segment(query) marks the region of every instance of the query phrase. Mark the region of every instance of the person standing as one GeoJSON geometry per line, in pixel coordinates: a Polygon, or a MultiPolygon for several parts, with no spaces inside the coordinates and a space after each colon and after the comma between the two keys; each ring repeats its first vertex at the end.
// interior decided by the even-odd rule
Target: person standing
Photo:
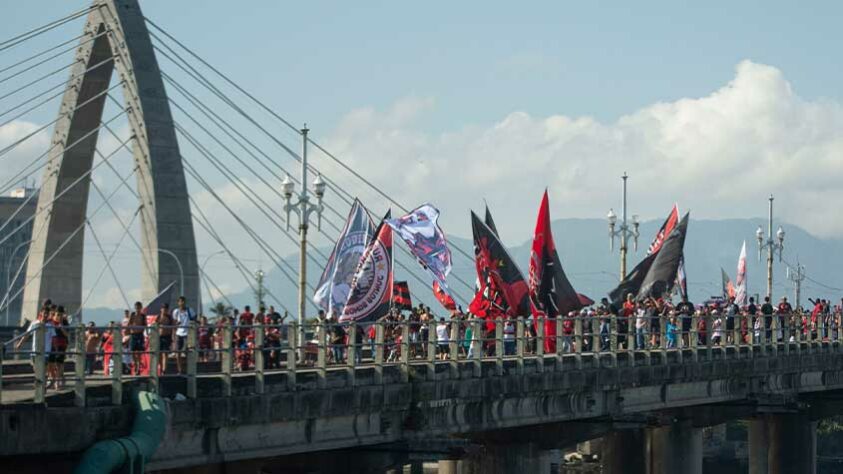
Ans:
{"type": "Polygon", "coordinates": [[[761,307],[761,312],[763,317],[764,323],[766,341],[769,343],[772,339],[772,318],[774,311],[773,305],[771,304],[769,296],[765,296],[764,301],[761,307]]]}
{"type": "Polygon", "coordinates": [[[449,349],[450,335],[449,326],[444,317],[441,317],[436,327],[437,342],[441,360],[447,360],[449,353],[449,349]]]}
{"type": "Polygon", "coordinates": [[[164,374],[166,370],[168,355],[172,349],[174,328],[175,323],[170,313],[168,304],[164,303],[157,317],[156,321],[159,326],[159,356],[158,360],[159,368],[159,374],[164,374]]]}
{"type": "Polygon", "coordinates": [[[131,353],[132,361],[132,371],[134,375],[141,375],[141,361],[143,353],[145,350],[144,332],[147,325],[146,317],[143,313],[143,304],[139,301],[134,304],[134,312],[132,312],[128,320],[126,329],[130,337],[129,344],[129,349],[131,353]]]}
{"type": "Polygon", "coordinates": [[[184,367],[186,352],[194,348],[187,348],[187,340],[190,324],[196,320],[196,315],[191,308],[188,307],[184,296],[179,296],[177,303],[177,307],[172,313],[172,318],[177,327],[176,332],[176,336],[177,366],[179,375],[185,373],[184,367]]]}
{"type": "Polygon", "coordinates": [[[690,337],[692,326],[693,314],[695,310],[693,304],[688,300],[687,296],[683,296],[681,302],[676,306],[675,310],[680,315],[681,323],[681,338],[683,343],[683,347],[687,347],[690,346],[690,337]]]}
{"type": "Polygon", "coordinates": [[[727,304],[725,310],[726,335],[725,339],[728,344],[735,342],[733,337],[735,328],[735,319],[739,317],[740,307],[736,304],[734,296],[730,296],[727,304]]]}

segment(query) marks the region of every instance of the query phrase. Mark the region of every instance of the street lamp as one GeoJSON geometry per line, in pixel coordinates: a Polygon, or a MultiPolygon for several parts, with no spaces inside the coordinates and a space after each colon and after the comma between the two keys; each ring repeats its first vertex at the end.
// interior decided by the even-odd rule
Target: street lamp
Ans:
{"type": "Polygon", "coordinates": [[[175,261],[179,271],[180,279],[180,289],[179,294],[180,296],[184,294],[184,274],[182,265],[177,255],[173,252],[169,250],[165,249],[160,249],[159,247],[158,252],[166,254],[172,257],[175,261]]]}
{"type": "Polygon", "coordinates": [[[611,208],[607,216],[609,228],[609,234],[610,252],[614,250],[614,241],[617,236],[620,242],[620,279],[622,282],[626,275],[628,242],[632,236],[634,249],[636,252],[638,247],[639,227],[638,215],[632,215],[631,229],[627,220],[627,182],[628,176],[625,171],[622,177],[623,183],[622,218],[619,228],[616,228],[618,217],[611,208]]]}
{"type": "Polygon", "coordinates": [[[264,297],[264,288],[263,283],[265,274],[263,270],[260,269],[255,272],[255,276],[257,285],[256,295],[257,299],[257,307],[259,308],[263,305],[264,297]]]}
{"type": "MultiPolygon", "coordinates": [[[[204,268],[213,257],[228,252],[222,249],[208,255],[205,259],[200,267],[200,277],[203,277],[205,274],[204,268]]],[[[201,297],[201,293],[200,291],[199,312],[200,315],[204,315],[203,307],[203,303],[201,297]]],[[[210,288],[207,288],[209,295],[211,298],[213,303],[216,304],[210,288]]],[[[200,282],[205,280],[203,278],[200,282]]]]}
{"type": "Polygon", "coordinates": [[[773,195],[771,194],[769,198],[768,227],[767,238],[764,238],[764,231],[760,225],[756,231],[756,237],[758,245],[758,259],[761,260],[762,253],[763,249],[767,248],[767,295],[772,301],[773,267],[773,258],[775,253],[778,252],[779,259],[780,263],[782,259],[783,242],[785,237],[785,232],[780,226],[775,234],[776,239],[773,238],[773,195]]]}
{"type": "Polygon", "coordinates": [[[302,154],[300,162],[300,177],[301,190],[296,198],[296,202],[291,202],[295,189],[295,184],[287,174],[281,184],[285,202],[283,209],[286,213],[286,224],[288,231],[290,226],[290,215],[293,210],[298,215],[300,244],[298,307],[299,338],[298,342],[303,348],[304,332],[304,326],[307,296],[306,291],[306,277],[307,233],[310,215],[315,211],[317,216],[317,229],[321,229],[321,217],[324,208],[322,202],[327,185],[319,174],[313,182],[313,191],[317,199],[316,204],[310,203],[307,187],[307,158],[308,130],[306,123],[301,131],[302,139],[302,154]]]}

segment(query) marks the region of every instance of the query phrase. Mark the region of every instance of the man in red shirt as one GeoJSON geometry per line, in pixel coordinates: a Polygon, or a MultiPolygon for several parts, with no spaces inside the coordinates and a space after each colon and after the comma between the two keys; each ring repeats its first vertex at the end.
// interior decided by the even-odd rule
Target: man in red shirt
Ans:
{"type": "Polygon", "coordinates": [[[238,332],[241,348],[245,348],[248,338],[252,331],[251,327],[255,320],[255,316],[250,310],[250,306],[246,305],[242,313],[240,313],[237,323],[239,327],[238,332]]]}

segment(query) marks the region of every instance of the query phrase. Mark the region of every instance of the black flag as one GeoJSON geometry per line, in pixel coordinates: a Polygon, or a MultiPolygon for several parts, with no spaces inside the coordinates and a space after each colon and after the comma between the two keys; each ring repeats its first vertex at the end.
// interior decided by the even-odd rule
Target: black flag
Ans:
{"type": "Polygon", "coordinates": [[[485,224],[492,232],[495,236],[499,236],[496,226],[489,209],[486,205],[485,212],[485,219],[484,217],[485,224]]]}
{"type": "MultiPolygon", "coordinates": [[[[530,315],[530,305],[528,287],[523,275],[506,249],[493,230],[476,215],[472,211],[471,216],[477,263],[480,264],[478,270],[478,278],[483,282],[490,278],[493,289],[500,292],[507,306],[505,310],[510,317],[530,315]]],[[[491,216],[487,207],[486,214],[486,223],[490,222],[491,216]]]]}
{"type": "Polygon", "coordinates": [[[622,302],[628,293],[632,293],[636,300],[642,300],[651,297],[658,298],[670,292],[675,284],[678,269],[683,256],[683,250],[688,224],[689,214],[687,213],[665,239],[659,251],[648,256],[638,264],[619,286],[610,293],[611,300],[616,304],[622,302]]]}

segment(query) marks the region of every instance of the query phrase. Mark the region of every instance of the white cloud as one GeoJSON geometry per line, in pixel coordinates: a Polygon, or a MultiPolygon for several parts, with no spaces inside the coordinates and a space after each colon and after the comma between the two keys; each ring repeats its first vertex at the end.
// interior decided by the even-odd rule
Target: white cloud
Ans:
{"type": "MultiPolygon", "coordinates": [[[[840,103],[800,99],[779,69],[745,60],[737,65],[734,79],[708,96],[653,104],[622,117],[612,123],[601,123],[591,118],[560,115],[539,118],[517,110],[492,125],[432,134],[414,128],[412,122],[433,106],[433,100],[411,99],[400,115],[395,112],[405,100],[385,112],[367,108],[350,112],[327,143],[327,148],[407,206],[429,200],[441,207],[446,230],[465,236],[470,235],[466,210],[482,208],[482,198],[487,199],[497,215],[504,237],[520,242],[528,238],[542,189],[550,188],[553,217],[603,217],[609,208],[620,206],[620,174],[630,172],[630,210],[646,218],[661,218],[675,201],[699,218],[721,218],[766,215],[766,196],[776,194],[777,216],[822,236],[834,236],[843,231],[843,221],[829,218],[843,197],[843,108],[840,103]]],[[[364,192],[364,198],[375,199],[373,194],[364,192]]],[[[352,189],[363,190],[356,182],[352,189]]]]}
{"type": "MultiPolygon", "coordinates": [[[[0,150],[4,150],[8,147],[12,147],[0,159],[0,184],[4,183],[24,169],[30,170],[31,175],[25,175],[21,178],[28,176],[37,179],[40,183],[41,171],[31,172],[38,166],[28,166],[48,149],[50,141],[49,129],[37,130],[42,126],[27,121],[19,120],[14,120],[0,127],[0,150]],[[15,145],[19,140],[23,140],[19,144],[15,145]]],[[[47,158],[43,158],[39,163],[44,163],[47,158]]]]}

